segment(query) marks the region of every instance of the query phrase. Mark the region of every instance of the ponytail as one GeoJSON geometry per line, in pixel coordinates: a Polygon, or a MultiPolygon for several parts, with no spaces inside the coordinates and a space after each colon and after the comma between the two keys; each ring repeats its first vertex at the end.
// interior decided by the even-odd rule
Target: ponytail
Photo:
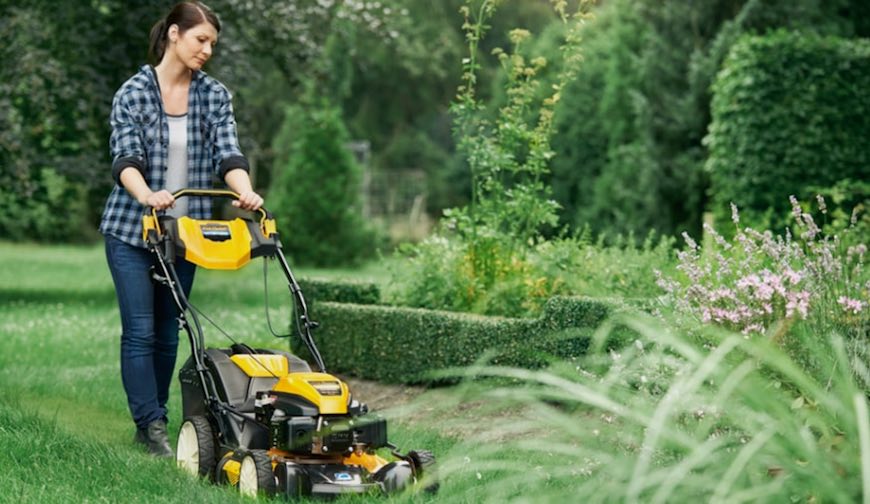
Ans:
{"type": "Polygon", "coordinates": [[[166,51],[168,40],[168,28],[174,24],[178,26],[180,34],[202,22],[207,22],[213,25],[218,33],[221,27],[218,17],[205,5],[196,1],[185,1],[176,4],[165,17],[161,18],[151,29],[149,37],[148,59],[155,65],[160,63],[166,51]]]}
{"type": "Polygon", "coordinates": [[[164,17],[159,20],[151,29],[149,37],[149,42],[148,59],[155,65],[159,63],[162,59],[166,49],[168,28],[167,27],[166,18],[164,17]]]}

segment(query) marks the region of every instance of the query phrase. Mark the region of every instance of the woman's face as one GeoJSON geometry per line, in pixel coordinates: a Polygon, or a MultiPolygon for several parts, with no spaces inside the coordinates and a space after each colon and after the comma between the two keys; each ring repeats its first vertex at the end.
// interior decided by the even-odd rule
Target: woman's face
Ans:
{"type": "Polygon", "coordinates": [[[169,32],[169,36],[175,51],[176,57],[191,70],[200,70],[205,63],[211,58],[215,44],[217,43],[218,33],[214,26],[207,22],[203,22],[181,33],[178,29],[177,25],[171,25],[169,32]]]}

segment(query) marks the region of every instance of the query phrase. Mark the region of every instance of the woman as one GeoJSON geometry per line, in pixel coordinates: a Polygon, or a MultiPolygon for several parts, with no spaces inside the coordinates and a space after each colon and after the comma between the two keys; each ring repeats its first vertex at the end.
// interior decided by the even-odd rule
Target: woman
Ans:
{"type": "MultiPolygon", "coordinates": [[[[184,198],[174,202],[173,192],[183,187],[210,188],[215,174],[241,196],[233,205],[248,210],[257,210],[264,201],[252,188],[247,162],[239,149],[230,92],[220,83],[200,70],[212,55],[221,28],[217,16],[200,2],[181,2],[152,28],[150,38],[150,56],[158,65],[145,65],[121,87],[114,97],[110,120],[112,128],[110,148],[113,159],[112,175],[116,183],[107,200],[100,227],[106,243],[106,255],[115,286],[122,322],[121,353],[121,375],[131,413],[137,428],[135,439],[157,457],[173,456],[166,430],[168,393],[176,361],[178,338],[177,309],[167,287],[153,284],[149,273],[155,261],[142,239],[141,218],[149,206],[176,215],[189,215],[194,218],[209,218],[211,211],[211,200],[207,198],[184,198]]],[[[190,293],[196,267],[179,257],[176,266],[184,293],[190,293]]]]}

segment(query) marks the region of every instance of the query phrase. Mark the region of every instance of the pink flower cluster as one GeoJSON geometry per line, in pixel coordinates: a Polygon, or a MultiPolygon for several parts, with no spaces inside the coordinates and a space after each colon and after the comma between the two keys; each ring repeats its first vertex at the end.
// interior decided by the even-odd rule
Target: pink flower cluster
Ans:
{"type": "Polygon", "coordinates": [[[838,299],[838,304],[842,307],[845,312],[850,313],[856,315],[862,312],[867,305],[867,303],[859,300],[849,298],[845,296],[840,296],[838,299]]]}
{"type": "MultiPolygon", "coordinates": [[[[686,250],[678,252],[678,270],[682,275],[678,278],[667,278],[657,271],[657,282],[678,310],[696,316],[700,321],[724,326],[747,334],[764,332],[774,321],[795,318],[806,319],[817,304],[836,299],[842,313],[854,315],[866,314],[868,290],[866,285],[860,285],[866,245],[856,245],[843,252],[838,237],[825,237],[808,212],[804,212],[795,198],[791,197],[793,215],[800,238],[795,241],[788,230],[784,236],[775,236],[770,231],[760,232],[748,227],[740,229],[738,208],[732,204],[732,220],[738,230],[731,243],[706,224],[705,231],[712,240],[704,249],[685,233],[686,250]]],[[[823,214],[827,211],[823,197],[819,196],[816,201],[823,214]]]]}

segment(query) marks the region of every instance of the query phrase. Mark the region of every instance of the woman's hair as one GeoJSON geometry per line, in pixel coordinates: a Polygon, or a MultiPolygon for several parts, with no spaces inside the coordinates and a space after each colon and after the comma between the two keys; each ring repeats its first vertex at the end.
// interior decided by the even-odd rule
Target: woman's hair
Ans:
{"type": "Polygon", "coordinates": [[[221,28],[219,19],[211,9],[202,3],[197,1],[178,2],[166,16],[160,19],[150,30],[148,58],[155,64],[159,63],[164,55],[168,40],[168,28],[175,23],[179,28],[179,33],[183,33],[187,30],[203,22],[210,22],[219,33],[221,28]]]}

